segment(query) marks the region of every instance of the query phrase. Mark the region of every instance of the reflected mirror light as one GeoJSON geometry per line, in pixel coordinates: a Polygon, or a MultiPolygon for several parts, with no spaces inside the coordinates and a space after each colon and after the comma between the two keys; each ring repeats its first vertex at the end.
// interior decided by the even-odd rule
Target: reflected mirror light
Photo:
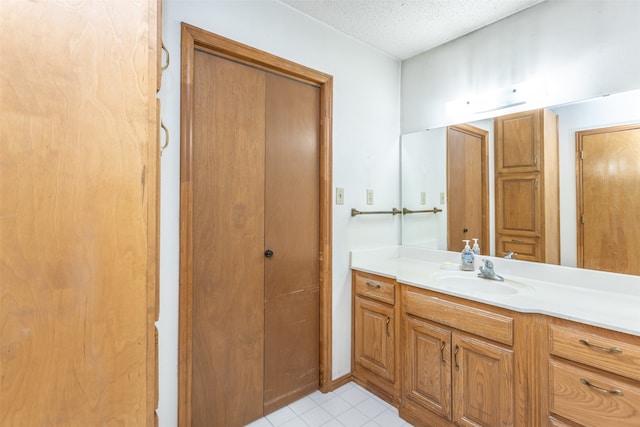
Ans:
{"type": "Polygon", "coordinates": [[[450,117],[462,121],[471,121],[480,117],[473,118],[476,115],[482,115],[486,113],[506,114],[512,111],[517,107],[521,107],[526,104],[528,109],[533,109],[543,105],[547,105],[549,97],[546,83],[544,78],[535,78],[522,83],[503,88],[497,89],[479,94],[472,94],[449,102],[445,104],[446,114],[450,117]]]}

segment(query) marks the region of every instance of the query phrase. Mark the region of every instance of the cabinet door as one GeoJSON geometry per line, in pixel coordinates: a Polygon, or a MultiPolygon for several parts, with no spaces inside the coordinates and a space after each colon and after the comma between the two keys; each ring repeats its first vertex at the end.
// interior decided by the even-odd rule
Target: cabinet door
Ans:
{"type": "Polygon", "coordinates": [[[395,380],[395,365],[394,310],[393,306],[376,302],[357,296],[355,300],[355,362],[383,378],[392,382],[395,380]]]}
{"type": "Polygon", "coordinates": [[[458,426],[512,426],[514,417],[513,352],[509,350],[456,332],[453,336],[453,379],[454,421],[458,426]]]}
{"type": "Polygon", "coordinates": [[[0,1],[0,14],[2,71],[0,81],[0,312],[0,426],[144,426],[153,423],[155,403],[155,337],[157,241],[158,149],[156,135],[155,66],[155,36],[148,29],[156,27],[154,1],[80,1],[0,1]]]}
{"type": "Polygon", "coordinates": [[[408,315],[405,321],[404,331],[405,343],[405,372],[403,386],[403,398],[408,400],[412,403],[441,415],[451,421],[451,331],[415,317],[408,315]]]}
{"type": "Polygon", "coordinates": [[[496,137],[495,152],[495,166],[497,174],[540,171],[541,137],[541,110],[534,110],[496,118],[494,123],[496,137]]]}
{"type": "Polygon", "coordinates": [[[496,177],[496,233],[528,236],[533,237],[540,237],[542,232],[542,217],[540,193],[539,189],[540,175],[535,173],[532,174],[515,174],[496,177]]]}

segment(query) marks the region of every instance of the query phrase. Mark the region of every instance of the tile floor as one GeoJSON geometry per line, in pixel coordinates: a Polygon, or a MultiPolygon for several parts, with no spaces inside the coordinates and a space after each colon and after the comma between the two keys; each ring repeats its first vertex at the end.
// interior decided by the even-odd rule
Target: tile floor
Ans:
{"type": "Polygon", "coordinates": [[[411,425],[399,417],[397,409],[356,384],[351,382],[331,392],[324,394],[317,391],[248,425],[247,427],[384,427],[411,427],[411,425]]]}

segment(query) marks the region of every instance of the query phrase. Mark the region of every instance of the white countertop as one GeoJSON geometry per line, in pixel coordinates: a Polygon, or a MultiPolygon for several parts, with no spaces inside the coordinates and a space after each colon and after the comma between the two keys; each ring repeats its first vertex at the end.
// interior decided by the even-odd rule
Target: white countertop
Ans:
{"type": "Polygon", "coordinates": [[[440,276],[475,278],[478,272],[448,271],[441,269],[442,263],[460,263],[460,257],[458,253],[403,246],[395,246],[381,249],[355,250],[351,252],[351,268],[392,278],[402,283],[468,299],[524,313],[539,313],[640,336],[640,276],[634,276],[513,260],[484,256],[476,257],[476,268],[481,264],[481,260],[488,259],[493,262],[495,272],[505,278],[505,283],[518,291],[510,294],[498,294],[481,290],[484,283],[489,288],[495,282],[479,278],[478,287],[468,291],[451,289],[438,280],[440,276]]]}

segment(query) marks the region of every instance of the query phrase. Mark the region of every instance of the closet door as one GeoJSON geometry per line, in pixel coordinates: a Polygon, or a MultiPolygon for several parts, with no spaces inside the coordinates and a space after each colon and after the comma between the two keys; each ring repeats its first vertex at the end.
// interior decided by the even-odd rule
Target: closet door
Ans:
{"type": "Polygon", "coordinates": [[[156,125],[156,1],[8,1],[0,0],[0,62],[0,345],[0,427],[95,426],[152,426],[155,406],[155,296],[158,145],[156,125]]]}
{"type": "Polygon", "coordinates": [[[318,389],[319,382],[319,88],[268,73],[266,79],[266,169],[265,228],[265,249],[274,252],[265,262],[265,368],[264,406],[266,414],[318,389]]]}
{"type": "Polygon", "coordinates": [[[264,315],[264,162],[265,72],[196,50],[194,72],[194,116],[192,165],[193,181],[193,242],[192,385],[192,426],[243,426],[263,415],[264,315]]]}

